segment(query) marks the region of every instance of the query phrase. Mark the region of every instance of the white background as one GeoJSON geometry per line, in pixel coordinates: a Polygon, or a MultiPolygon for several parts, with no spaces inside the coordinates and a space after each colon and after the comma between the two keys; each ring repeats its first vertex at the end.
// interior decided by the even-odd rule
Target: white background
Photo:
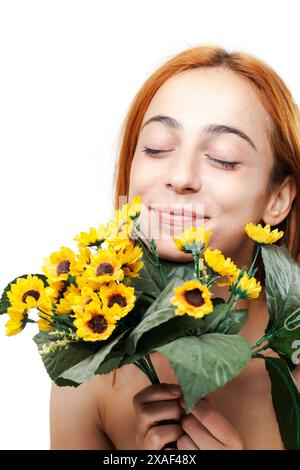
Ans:
{"type": "MultiPolygon", "coordinates": [[[[151,0],[104,1],[28,0],[0,0],[0,197],[1,204],[0,257],[0,291],[15,277],[25,274],[40,272],[43,258],[64,245],[75,249],[74,235],[107,220],[112,214],[112,173],[116,157],[120,129],[131,101],[148,76],[169,58],[187,48],[206,43],[215,43],[231,50],[245,50],[264,60],[278,72],[291,90],[296,101],[300,103],[299,26],[298,1],[253,0],[249,1],[151,0]]],[[[6,338],[4,324],[8,318],[0,317],[0,449],[49,449],[49,407],[50,381],[31,338],[37,330],[30,324],[22,334],[6,338]]]]}

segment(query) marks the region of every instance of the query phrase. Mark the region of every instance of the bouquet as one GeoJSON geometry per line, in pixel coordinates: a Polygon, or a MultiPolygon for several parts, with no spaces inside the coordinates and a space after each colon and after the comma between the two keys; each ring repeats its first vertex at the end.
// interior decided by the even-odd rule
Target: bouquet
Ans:
{"type": "Polygon", "coordinates": [[[203,226],[197,227],[192,226],[173,239],[177,250],[193,255],[193,262],[183,263],[160,259],[155,242],[144,235],[139,222],[141,198],[137,197],[129,204],[124,204],[107,223],[73,237],[78,245],[78,253],[67,247],[62,247],[43,260],[42,273],[18,276],[5,287],[0,300],[0,314],[7,314],[6,334],[11,336],[21,332],[30,323],[36,323],[39,331],[33,338],[50,378],[59,386],[78,386],[96,374],[106,374],[126,364],[133,364],[146,374],[152,384],[160,383],[149,355],[156,350],[169,360],[183,392],[187,414],[198,400],[221,387],[240,374],[252,358],[263,359],[271,380],[273,404],[285,449],[300,449],[300,390],[291,373],[299,362],[300,330],[300,268],[284,246],[274,245],[284,233],[248,222],[244,230],[256,245],[256,253],[249,269],[245,266],[239,269],[230,258],[226,258],[219,250],[209,248],[209,240],[212,233],[203,226]],[[258,297],[263,287],[254,277],[256,270],[255,264],[260,251],[265,269],[265,289],[269,320],[264,336],[252,346],[239,332],[247,320],[248,310],[234,308],[239,299],[253,299],[258,297]],[[228,287],[230,294],[227,301],[219,297],[213,298],[210,288],[214,282],[228,287]],[[279,357],[269,357],[263,353],[270,347],[279,357]]]}

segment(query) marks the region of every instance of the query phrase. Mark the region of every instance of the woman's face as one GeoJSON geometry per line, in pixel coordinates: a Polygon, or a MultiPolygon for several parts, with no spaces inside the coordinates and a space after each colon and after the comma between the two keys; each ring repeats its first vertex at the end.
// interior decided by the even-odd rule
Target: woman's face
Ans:
{"type": "Polygon", "coordinates": [[[134,196],[141,196],[143,205],[140,218],[141,228],[147,236],[154,239],[160,257],[177,261],[192,261],[192,255],[181,253],[176,250],[172,237],[192,225],[197,227],[203,225],[213,233],[208,243],[212,249],[217,248],[241,266],[251,261],[253,242],[249,240],[244,231],[246,222],[259,223],[263,218],[268,198],[267,191],[269,175],[274,160],[268,137],[269,116],[249,83],[233,72],[219,67],[185,71],[171,78],[160,87],[150,103],[144,116],[131,168],[130,178],[129,203],[134,196]],[[178,211],[183,210],[184,217],[167,214],[172,208],[178,211]],[[165,116],[171,119],[148,120],[158,115],[165,116]],[[194,218],[188,217],[188,211],[194,212],[194,218]],[[157,150],[154,154],[147,153],[147,149],[157,150]]]}

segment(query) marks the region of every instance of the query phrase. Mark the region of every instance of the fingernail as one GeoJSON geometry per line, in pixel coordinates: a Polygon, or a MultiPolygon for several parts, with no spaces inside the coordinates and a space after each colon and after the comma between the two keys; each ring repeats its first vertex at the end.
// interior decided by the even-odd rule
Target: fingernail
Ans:
{"type": "Polygon", "coordinates": [[[181,395],[181,388],[180,390],[179,386],[175,385],[170,385],[169,388],[170,392],[175,395],[177,396],[181,395]]]}

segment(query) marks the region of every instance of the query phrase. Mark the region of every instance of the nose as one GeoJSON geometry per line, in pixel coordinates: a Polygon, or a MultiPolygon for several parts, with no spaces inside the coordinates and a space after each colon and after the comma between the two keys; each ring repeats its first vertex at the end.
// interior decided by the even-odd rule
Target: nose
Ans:
{"type": "Polygon", "coordinates": [[[171,163],[167,170],[165,178],[165,183],[167,188],[172,189],[178,193],[183,194],[197,192],[200,190],[201,186],[200,168],[193,156],[188,156],[184,155],[177,155],[178,158],[174,159],[171,163]]]}

